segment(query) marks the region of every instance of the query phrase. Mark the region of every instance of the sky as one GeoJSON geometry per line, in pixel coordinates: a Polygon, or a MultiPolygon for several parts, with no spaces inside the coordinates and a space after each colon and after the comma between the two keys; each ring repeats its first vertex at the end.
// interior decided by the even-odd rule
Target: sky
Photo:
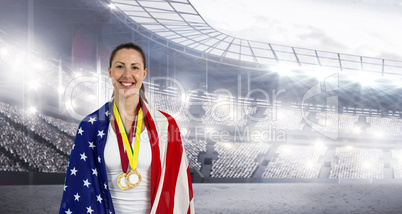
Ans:
{"type": "Polygon", "coordinates": [[[402,61],[402,0],[246,0],[189,0],[193,6],[210,26],[223,33],[244,39],[266,42],[276,44],[334,52],[402,61]]]}

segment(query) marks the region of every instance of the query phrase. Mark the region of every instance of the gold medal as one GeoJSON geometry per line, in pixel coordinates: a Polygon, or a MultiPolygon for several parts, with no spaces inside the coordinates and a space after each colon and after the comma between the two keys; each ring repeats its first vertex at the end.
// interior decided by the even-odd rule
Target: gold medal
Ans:
{"type": "MultiPolygon", "coordinates": [[[[141,136],[143,113],[141,107],[139,107],[137,118],[136,127],[135,131],[136,131],[134,142],[134,148],[131,147],[130,143],[129,136],[132,137],[132,128],[128,136],[121,118],[116,105],[114,102],[113,110],[115,121],[114,121],[116,129],[120,130],[119,131],[120,135],[116,134],[118,140],[123,173],[118,177],[117,184],[121,189],[126,190],[132,187],[136,187],[141,183],[142,177],[138,171],[136,170],[138,162],[139,149],[140,143],[140,136],[141,136]],[[129,173],[125,173],[127,170],[126,166],[124,159],[124,152],[127,156],[128,160],[131,170],[129,173]],[[123,178],[125,178],[126,186],[122,186],[121,182],[123,178]]],[[[131,125],[134,126],[134,124],[131,125]]]]}
{"type": "Polygon", "coordinates": [[[134,187],[138,186],[141,182],[142,181],[142,177],[140,173],[136,170],[131,170],[126,176],[126,182],[129,187],[134,187]]]}
{"type": "Polygon", "coordinates": [[[117,182],[118,187],[124,190],[126,190],[130,188],[130,187],[129,185],[125,186],[124,187],[121,183],[122,178],[126,178],[126,182],[127,180],[127,173],[124,173],[124,172],[118,177],[117,182]]]}

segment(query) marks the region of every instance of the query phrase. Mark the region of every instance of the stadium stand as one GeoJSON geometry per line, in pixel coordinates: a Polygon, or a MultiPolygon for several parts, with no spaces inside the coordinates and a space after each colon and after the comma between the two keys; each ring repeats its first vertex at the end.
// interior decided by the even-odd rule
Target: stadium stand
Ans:
{"type": "Polygon", "coordinates": [[[201,170],[202,165],[201,164],[198,160],[199,154],[203,152],[205,153],[206,151],[206,146],[207,144],[205,140],[201,140],[189,139],[190,140],[183,139],[183,142],[186,153],[188,160],[190,168],[201,170]]]}
{"type": "Polygon", "coordinates": [[[397,179],[402,179],[402,150],[400,149],[393,149],[395,150],[391,150],[392,158],[395,159],[395,164],[393,166],[394,178],[397,179]]]}
{"type": "MultiPolygon", "coordinates": [[[[305,124],[301,124],[302,119],[302,113],[301,109],[294,109],[276,108],[278,109],[266,108],[268,109],[264,112],[265,118],[262,120],[258,121],[256,125],[255,124],[255,128],[260,129],[265,129],[271,127],[269,126],[274,126],[278,129],[289,130],[302,130],[305,124]]],[[[307,112],[306,117],[309,116],[307,112]]]]}
{"type": "Polygon", "coordinates": [[[366,148],[357,148],[350,146],[336,148],[335,159],[333,160],[330,174],[330,178],[337,178],[360,179],[381,179],[384,177],[383,168],[384,170],[383,153],[382,149],[366,148]]]}
{"type": "Polygon", "coordinates": [[[235,103],[229,103],[229,101],[224,101],[220,102],[205,102],[203,106],[202,106],[206,113],[203,119],[203,124],[216,125],[235,126],[244,127],[248,123],[247,116],[256,112],[256,107],[252,107],[245,105],[239,105],[235,103]]]}
{"type": "Polygon", "coordinates": [[[60,131],[65,133],[71,136],[75,137],[76,132],[79,124],[77,123],[66,122],[66,121],[56,118],[48,116],[41,114],[39,114],[39,117],[49,124],[55,127],[60,131]]]}
{"type": "Polygon", "coordinates": [[[219,142],[215,144],[215,150],[218,154],[217,160],[213,160],[211,169],[210,176],[214,178],[251,178],[259,164],[256,159],[258,155],[263,155],[267,153],[270,146],[266,144],[260,143],[237,143],[223,142],[219,142]]]}
{"type": "Polygon", "coordinates": [[[0,117],[0,126],[2,131],[1,136],[0,146],[5,150],[18,159],[30,167],[33,171],[46,172],[65,172],[68,162],[68,158],[65,156],[57,152],[53,149],[45,144],[34,139],[30,137],[28,133],[21,131],[21,127],[16,127],[8,121],[4,117],[0,117]]]}
{"type": "Polygon", "coordinates": [[[264,172],[262,176],[264,178],[317,178],[322,164],[323,163],[319,161],[320,157],[324,156],[327,148],[323,146],[314,146],[292,145],[280,145],[277,150],[275,158],[270,161],[264,172]]]}
{"type": "Polygon", "coordinates": [[[355,124],[358,120],[358,116],[356,115],[341,114],[330,112],[320,112],[316,114],[316,119],[318,122],[318,124],[313,124],[312,128],[317,131],[320,132],[335,132],[340,133],[355,134],[355,129],[356,125],[355,124]]]}
{"type": "Polygon", "coordinates": [[[366,133],[368,134],[375,135],[396,136],[401,136],[402,134],[402,120],[399,118],[394,118],[374,117],[366,117],[367,122],[371,125],[371,126],[366,129],[366,133]]]}

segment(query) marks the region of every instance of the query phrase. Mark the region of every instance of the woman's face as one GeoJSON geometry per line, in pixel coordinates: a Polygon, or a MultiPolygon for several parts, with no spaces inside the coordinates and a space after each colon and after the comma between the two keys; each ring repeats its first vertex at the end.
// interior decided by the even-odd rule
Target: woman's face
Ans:
{"type": "Polygon", "coordinates": [[[127,98],[136,94],[138,95],[143,81],[147,74],[147,69],[144,69],[143,59],[141,54],[137,51],[133,49],[122,49],[117,52],[112,61],[112,66],[108,69],[110,78],[111,78],[115,93],[115,95],[119,94],[127,98]]]}

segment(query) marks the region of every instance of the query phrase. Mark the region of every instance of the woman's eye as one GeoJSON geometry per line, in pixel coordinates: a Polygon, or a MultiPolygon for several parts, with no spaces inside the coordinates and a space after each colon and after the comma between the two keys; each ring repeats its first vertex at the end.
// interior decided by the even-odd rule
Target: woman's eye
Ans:
{"type": "Polygon", "coordinates": [[[120,69],[121,68],[123,68],[123,66],[119,65],[117,66],[115,67],[120,69]]]}
{"type": "Polygon", "coordinates": [[[140,69],[137,67],[133,67],[134,70],[140,69]]]}

